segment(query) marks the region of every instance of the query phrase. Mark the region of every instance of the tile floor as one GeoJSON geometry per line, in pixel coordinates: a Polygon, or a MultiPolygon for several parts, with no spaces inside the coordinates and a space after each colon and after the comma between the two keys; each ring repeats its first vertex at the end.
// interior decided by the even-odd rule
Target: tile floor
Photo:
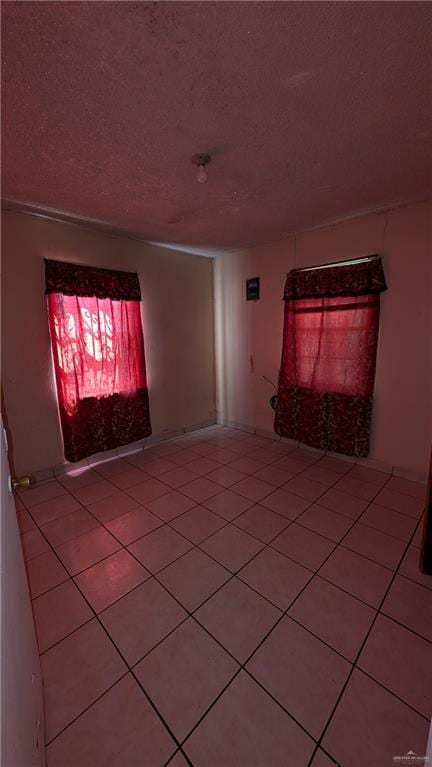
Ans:
{"type": "Polygon", "coordinates": [[[417,569],[425,487],[360,465],[236,430],[213,427],[19,493],[17,504],[44,677],[48,767],[303,767],[385,767],[410,750],[424,756],[432,705],[432,580],[417,569]]]}

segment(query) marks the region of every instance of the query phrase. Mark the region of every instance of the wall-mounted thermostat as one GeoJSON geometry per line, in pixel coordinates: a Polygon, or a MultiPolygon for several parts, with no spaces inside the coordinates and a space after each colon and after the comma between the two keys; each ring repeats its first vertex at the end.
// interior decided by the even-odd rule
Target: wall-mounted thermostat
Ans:
{"type": "Polygon", "coordinates": [[[260,281],[259,277],[246,280],[246,300],[258,300],[260,297],[260,281]]]}

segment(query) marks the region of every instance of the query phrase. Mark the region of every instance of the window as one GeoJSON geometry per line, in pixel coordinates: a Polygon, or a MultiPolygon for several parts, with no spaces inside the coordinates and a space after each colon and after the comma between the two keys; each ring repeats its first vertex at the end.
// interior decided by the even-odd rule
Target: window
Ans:
{"type": "Polygon", "coordinates": [[[59,406],[66,457],[73,462],[89,455],[142,439],[151,433],[140,307],[140,290],[137,274],[77,266],[55,261],[46,261],[46,270],[49,320],[59,406]]]}
{"type": "Polygon", "coordinates": [[[370,335],[376,315],[376,295],[371,296],[309,299],[299,300],[290,309],[292,316],[289,331],[295,337],[296,353],[294,357],[292,370],[297,386],[314,389],[319,392],[333,392],[337,393],[366,395],[371,374],[371,364],[375,360],[368,354],[370,335]]]}
{"type": "Polygon", "coordinates": [[[54,331],[56,359],[58,363],[65,406],[70,415],[74,412],[78,401],[90,397],[105,397],[117,393],[128,394],[145,387],[145,369],[143,363],[140,309],[137,301],[114,301],[92,297],[81,297],[50,294],[48,300],[54,331]]]}
{"type": "Polygon", "coordinates": [[[289,272],[285,292],[285,316],[282,354],[275,425],[276,432],[314,447],[352,455],[368,455],[379,319],[380,294],[386,287],[380,258],[374,257],[342,264],[289,272]]]}

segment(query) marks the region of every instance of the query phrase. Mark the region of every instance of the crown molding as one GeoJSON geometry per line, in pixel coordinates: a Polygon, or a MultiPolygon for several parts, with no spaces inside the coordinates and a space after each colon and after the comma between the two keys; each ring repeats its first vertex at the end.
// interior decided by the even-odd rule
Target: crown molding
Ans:
{"type": "Polygon", "coordinates": [[[144,234],[128,229],[119,228],[104,220],[87,217],[83,215],[46,206],[9,198],[1,198],[1,210],[30,215],[48,220],[94,231],[98,231],[108,236],[125,238],[151,246],[212,258],[216,258],[220,255],[234,255],[260,247],[264,247],[312,232],[324,229],[328,229],[370,215],[381,215],[414,205],[425,204],[431,202],[430,198],[393,201],[382,205],[365,208],[342,216],[334,217],[301,229],[293,229],[284,233],[280,237],[255,245],[241,246],[236,248],[216,245],[197,245],[155,241],[146,238],[144,234]]]}

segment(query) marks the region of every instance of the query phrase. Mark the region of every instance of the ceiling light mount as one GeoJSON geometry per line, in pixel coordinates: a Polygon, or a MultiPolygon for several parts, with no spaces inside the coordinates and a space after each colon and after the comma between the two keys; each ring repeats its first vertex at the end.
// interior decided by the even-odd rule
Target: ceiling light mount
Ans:
{"type": "Polygon", "coordinates": [[[205,153],[199,153],[192,156],[192,161],[197,167],[197,181],[200,183],[205,183],[207,180],[207,175],[206,166],[211,162],[211,158],[209,154],[205,153]]]}

